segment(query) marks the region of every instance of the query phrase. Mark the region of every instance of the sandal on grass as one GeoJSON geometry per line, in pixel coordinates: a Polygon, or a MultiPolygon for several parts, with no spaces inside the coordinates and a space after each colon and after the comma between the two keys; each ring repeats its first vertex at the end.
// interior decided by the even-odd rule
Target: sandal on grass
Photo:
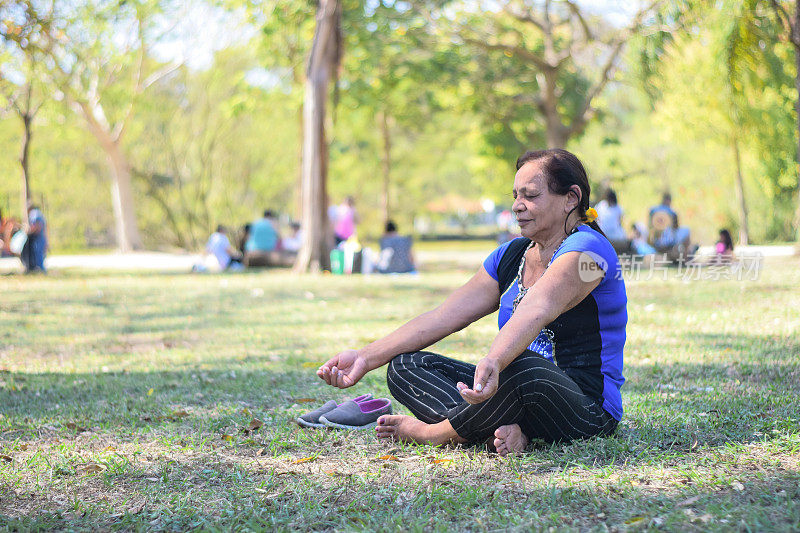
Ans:
{"type": "MultiPolygon", "coordinates": [[[[301,427],[319,428],[326,427],[325,424],[320,421],[321,416],[334,410],[340,406],[334,400],[330,400],[318,408],[297,418],[296,421],[301,427]]],[[[357,404],[372,399],[372,394],[368,393],[347,401],[342,404],[351,403],[351,402],[357,404]]]]}

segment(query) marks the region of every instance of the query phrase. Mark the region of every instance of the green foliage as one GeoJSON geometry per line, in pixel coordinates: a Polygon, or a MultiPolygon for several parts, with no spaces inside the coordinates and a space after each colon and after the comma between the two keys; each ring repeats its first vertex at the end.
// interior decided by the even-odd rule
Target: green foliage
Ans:
{"type": "MultiPolygon", "coordinates": [[[[57,2],[59,16],[52,26],[26,25],[22,10],[9,15],[8,7],[28,4],[20,0],[2,5],[3,70],[23,72],[19,47],[23,42],[38,54],[43,32],[52,31],[63,63],[40,62],[38,90],[50,97],[35,122],[31,171],[35,200],[44,200],[56,249],[110,244],[113,225],[106,158],[64,101],[93,87],[110,130],[125,124],[123,147],[133,169],[137,212],[147,246],[198,247],[216,223],[238,226],[268,206],[296,219],[305,62],[314,30],[315,3],[307,0],[214,0],[253,25],[254,38],[219,51],[208,69],[180,68],[140,93],[133,88],[139,59],[148,75],[165,67],[146,50],[167,32],[177,3],[157,0],[57,2]],[[148,38],[143,52],[119,35],[133,37],[139,31],[148,38]],[[11,19],[21,28],[19,34],[9,31],[11,19]]],[[[363,222],[360,233],[371,238],[380,232],[382,188],[386,157],[382,124],[387,123],[391,213],[407,230],[431,201],[449,194],[473,199],[488,197],[506,206],[515,158],[525,149],[544,146],[546,139],[540,105],[541,77],[526,55],[543,53],[543,34],[497,6],[479,11],[467,2],[362,2],[343,1],[344,61],[331,97],[336,103],[328,128],[331,138],[328,188],[332,202],[354,194],[363,222]]],[[[741,134],[742,160],[754,241],[790,238],[792,207],[797,189],[794,69],[793,52],[772,12],[757,0],[726,0],[712,4],[682,0],[667,3],[645,24],[647,31],[632,38],[615,79],[592,102],[596,117],[568,143],[585,162],[596,191],[606,184],[616,188],[630,220],[641,219],[663,189],[672,188],[682,219],[704,243],[714,239],[717,227],[737,225],[728,137],[732,131],[741,134]]],[[[596,80],[605,48],[599,44],[565,60],[557,81],[559,117],[567,124],[596,80]]],[[[11,112],[0,114],[0,206],[18,216],[20,124],[11,112]]],[[[599,38],[610,39],[620,29],[596,11],[584,21],[599,38]]],[[[572,38],[581,46],[582,28],[577,22],[561,27],[554,39],[556,50],[566,51],[572,38]]],[[[567,3],[553,2],[554,9],[566,9],[567,3]]]]}

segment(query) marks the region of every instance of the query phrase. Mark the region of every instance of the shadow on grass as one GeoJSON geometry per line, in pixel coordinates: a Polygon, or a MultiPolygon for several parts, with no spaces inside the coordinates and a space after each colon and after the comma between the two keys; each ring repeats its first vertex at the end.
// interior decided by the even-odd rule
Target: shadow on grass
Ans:
{"type": "Polygon", "coordinates": [[[11,530],[48,529],[113,529],[184,530],[192,528],[215,529],[249,529],[417,531],[424,530],[483,530],[486,524],[496,528],[527,530],[551,527],[586,530],[612,525],[658,527],[675,530],[710,529],[791,530],[800,523],[800,476],[797,471],[780,469],[765,473],[706,481],[683,478],[666,483],[644,478],[574,484],[526,474],[508,476],[504,462],[497,460],[475,475],[455,475],[444,468],[428,469],[426,476],[397,476],[397,469],[376,467],[366,472],[355,471],[334,476],[308,467],[284,467],[281,473],[254,460],[249,464],[215,462],[210,469],[208,459],[178,459],[162,470],[152,471],[135,464],[120,473],[107,473],[79,480],[68,495],[17,494],[9,498],[0,515],[0,524],[11,530]]]}
{"type": "MultiPolygon", "coordinates": [[[[315,378],[313,367],[289,371],[273,371],[263,367],[271,361],[251,355],[247,359],[224,357],[163,372],[55,373],[0,373],[0,401],[4,416],[0,421],[0,442],[36,438],[45,426],[52,432],[76,433],[75,426],[115,434],[146,431],[168,432],[177,426],[170,414],[180,409],[195,413],[178,423],[209,434],[224,432],[231,425],[246,423],[241,413],[244,409],[279,424],[291,422],[300,412],[331,399],[344,399],[369,391],[378,396],[389,396],[381,370],[371,373],[357,387],[345,391],[329,388],[315,378]]],[[[625,390],[626,414],[615,436],[604,440],[605,444],[591,454],[591,465],[598,466],[639,459],[647,453],[688,453],[712,446],[758,442],[778,432],[797,432],[800,398],[797,394],[796,363],[768,363],[734,367],[741,373],[739,381],[730,378],[730,364],[636,366],[625,390]]]]}

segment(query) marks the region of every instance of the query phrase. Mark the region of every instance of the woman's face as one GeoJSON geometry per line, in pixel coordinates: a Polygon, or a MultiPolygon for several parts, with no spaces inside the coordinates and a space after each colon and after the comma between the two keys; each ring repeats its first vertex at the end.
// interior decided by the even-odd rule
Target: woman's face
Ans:
{"type": "Polygon", "coordinates": [[[541,163],[537,161],[532,161],[523,165],[517,172],[515,176],[513,191],[514,201],[512,209],[516,216],[522,235],[527,238],[540,242],[559,235],[563,234],[565,221],[568,213],[577,203],[576,195],[570,194],[561,196],[551,193],[547,184],[547,179],[542,169],[541,163]]]}

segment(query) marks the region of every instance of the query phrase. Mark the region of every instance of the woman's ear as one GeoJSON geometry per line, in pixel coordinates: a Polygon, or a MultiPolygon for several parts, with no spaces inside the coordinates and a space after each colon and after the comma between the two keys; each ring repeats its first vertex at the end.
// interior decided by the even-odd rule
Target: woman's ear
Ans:
{"type": "Polygon", "coordinates": [[[578,185],[572,185],[569,190],[567,194],[567,199],[565,207],[566,211],[569,212],[575,208],[580,205],[581,200],[582,196],[582,191],[578,185]]]}

